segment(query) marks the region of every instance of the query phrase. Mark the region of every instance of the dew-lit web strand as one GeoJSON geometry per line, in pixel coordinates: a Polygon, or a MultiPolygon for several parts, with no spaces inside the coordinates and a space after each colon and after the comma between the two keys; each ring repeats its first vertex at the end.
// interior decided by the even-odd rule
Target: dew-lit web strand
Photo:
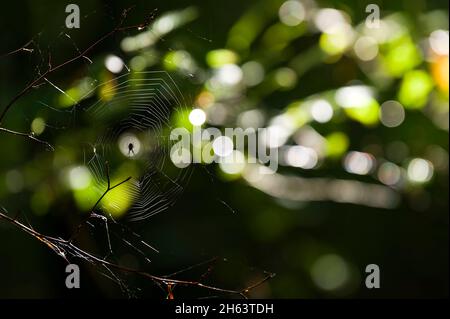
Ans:
{"type": "MultiPolygon", "coordinates": [[[[114,220],[114,218],[110,217],[110,220],[106,219],[103,215],[102,223],[106,223],[106,230],[109,236],[111,234],[121,242],[132,248],[134,250],[138,252],[146,261],[150,262],[150,260],[146,254],[136,246],[141,245],[146,249],[150,249],[154,253],[160,253],[156,248],[144,241],[142,237],[127,226],[123,223],[119,223],[114,220]],[[113,228],[109,228],[107,225],[111,222],[111,226],[116,226],[121,233],[122,234],[118,234],[117,230],[113,228]],[[132,238],[126,239],[130,235],[137,240],[137,245],[132,243],[131,242],[132,238]]],[[[108,237],[108,244],[111,256],[112,255],[111,242],[108,237]]],[[[89,222],[88,223],[92,229],[96,229],[95,225],[89,222]]]]}
{"type": "MultiPolygon", "coordinates": [[[[144,115],[141,113],[149,113],[150,115],[157,115],[157,119],[147,118],[140,119],[149,123],[135,122],[136,126],[134,128],[140,129],[145,130],[143,129],[148,129],[149,124],[151,124],[153,128],[161,128],[161,121],[167,121],[160,112],[157,108],[153,109],[155,113],[151,114],[147,108],[148,108],[148,104],[142,103],[130,103],[130,107],[134,108],[134,112],[130,113],[130,117],[129,117],[121,122],[125,123],[128,121],[137,121],[136,117],[141,117],[144,115]]],[[[104,114],[98,113],[94,116],[99,117],[104,114]]],[[[118,104],[123,101],[118,101],[114,104],[118,104]]],[[[158,101],[155,102],[159,103],[158,101]]],[[[102,111],[105,112],[107,111],[102,111]]]]}
{"type": "MultiPolygon", "coordinates": [[[[141,111],[150,112],[148,108],[148,104],[140,103],[133,103],[133,109],[138,111],[140,112],[135,112],[133,111],[131,115],[141,116],[142,115],[141,111]]],[[[163,122],[167,122],[167,112],[162,113],[164,114],[159,113],[159,116],[156,118],[159,118],[161,123],[155,123],[153,119],[144,118],[144,120],[148,121],[152,124],[159,124],[156,126],[160,126],[163,122]]],[[[158,107],[164,107],[163,103],[159,100],[158,96],[153,96],[152,102],[157,102],[156,103],[158,107]]],[[[157,113],[159,112],[159,108],[158,108],[151,109],[157,113]]],[[[137,127],[141,127],[140,123],[138,123],[137,127]]],[[[137,120],[134,118],[130,119],[133,120],[137,120]]],[[[148,128],[144,125],[143,129],[144,128],[148,128]]]]}
{"type": "MultiPolygon", "coordinates": [[[[119,242],[124,244],[131,249],[136,252],[144,259],[146,263],[151,263],[151,261],[147,254],[142,250],[137,247],[137,245],[132,243],[127,237],[130,233],[139,238],[139,243],[146,248],[150,249],[154,252],[158,252],[157,250],[147,243],[143,241],[141,237],[134,232],[128,228],[124,226],[124,224],[115,223],[111,224],[118,227],[122,234],[117,234],[116,230],[108,228],[108,221],[109,220],[105,219],[105,225],[108,237],[108,248],[109,250],[107,255],[102,259],[107,260],[108,256],[113,256],[112,246],[111,245],[111,241],[109,238],[110,235],[113,235],[119,242]]],[[[97,228],[92,223],[88,223],[90,227],[95,230],[97,228]]]]}
{"type": "Polygon", "coordinates": [[[151,263],[151,261],[143,251],[138,248],[130,242],[127,240],[122,238],[123,242],[127,244],[130,247],[141,255],[147,263],[151,263]]]}
{"type": "MultiPolygon", "coordinates": [[[[143,220],[149,217],[159,213],[164,210],[175,202],[177,195],[180,195],[184,189],[177,182],[173,182],[176,186],[169,189],[169,190],[162,199],[160,195],[157,197],[149,195],[149,192],[144,192],[144,194],[147,194],[145,200],[137,203],[130,209],[130,221],[136,221],[143,220]],[[163,204],[158,208],[161,203],[163,204]],[[158,201],[155,203],[156,200],[160,200],[158,201]]],[[[147,184],[143,186],[144,190],[148,184],[155,186],[150,180],[145,180],[146,175],[143,181],[147,184]]]]}
{"type": "MultiPolygon", "coordinates": [[[[127,101],[131,100],[138,105],[139,103],[156,100],[157,105],[162,109],[156,108],[152,110],[158,113],[161,120],[167,121],[167,112],[170,112],[164,105],[157,95],[153,94],[139,93],[141,94],[134,94],[126,96],[121,98],[117,98],[114,102],[110,104],[111,106],[123,102],[123,99],[126,99],[127,101]]],[[[130,94],[127,92],[119,92],[114,94],[118,96],[122,94],[130,94]]],[[[99,110],[95,112],[105,112],[104,108],[99,110]]],[[[131,104],[132,110],[136,110],[131,104]]],[[[143,104],[144,107],[149,105],[143,104]]],[[[154,89],[151,90],[154,92],[154,89]]]]}
{"type": "MultiPolygon", "coordinates": [[[[139,108],[136,109],[133,104],[138,103],[148,108],[148,104],[142,102],[153,102],[154,99],[157,107],[152,110],[157,113],[159,118],[161,122],[167,122],[167,113],[170,111],[162,105],[161,101],[156,98],[154,94],[148,95],[142,94],[140,98],[135,95],[129,95],[124,97],[116,98],[113,102],[109,104],[110,108],[117,104],[121,104],[125,99],[127,102],[134,101],[128,106],[132,109],[131,115],[136,114],[134,111],[139,110],[139,108]],[[161,111],[158,107],[165,108],[161,111]]],[[[105,108],[98,108],[98,104],[93,106],[97,106],[96,110],[93,113],[97,116],[105,115],[101,113],[106,112],[105,108]]],[[[128,92],[123,92],[126,94],[128,92]]],[[[116,95],[120,95],[120,93],[116,95]]]]}
{"type": "MultiPolygon", "coordinates": [[[[151,75],[162,74],[168,77],[172,84],[176,89],[184,102],[184,97],[173,79],[168,72],[160,70],[162,71],[146,71],[132,72],[131,74],[138,75],[151,75]]],[[[117,81],[130,75],[131,73],[126,73],[116,77],[112,79],[99,84],[90,91],[85,94],[84,98],[96,92],[101,87],[111,83],[117,83],[117,81]]],[[[145,81],[156,81],[160,80],[164,81],[164,79],[158,78],[145,79],[139,78],[134,79],[127,79],[114,86],[116,87],[127,86],[127,82],[138,81],[142,82],[145,81]]],[[[181,102],[176,95],[172,96],[176,99],[178,104],[181,105],[183,104],[181,102]]]]}
{"type": "MultiPolygon", "coordinates": [[[[116,85],[115,87],[104,91],[106,93],[114,93],[115,95],[119,95],[122,93],[120,92],[121,91],[117,92],[116,85]]],[[[97,107],[97,104],[99,104],[103,101],[98,101],[98,102],[94,104],[91,108],[97,107]]],[[[136,81],[140,81],[140,79],[131,79],[133,80],[128,80],[124,82],[136,81]]],[[[176,100],[179,105],[180,101],[175,97],[175,102],[176,100]]],[[[170,94],[173,99],[174,97],[174,95],[169,92],[169,96],[170,94]]],[[[127,92],[124,93],[129,95],[128,96],[130,99],[129,93],[127,92]]],[[[133,96],[134,99],[137,99],[135,98],[137,97],[133,96]]],[[[166,84],[164,81],[162,82],[165,84],[166,84]]],[[[145,90],[144,88],[141,92],[145,90]]],[[[156,85],[154,84],[149,84],[152,85],[156,85]]],[[[166,98],[166,100],[170,100],[168,99],[166,98]]],[[[107,83],[110,82],[109,80],[107,83]]],[[[90,93],[89,93],[87,94],[92,94],[90,93]]],[[[114,81],[113,79],[112,81],[114,81]]],[[[105,85],[104,83],[103,85],[105,85]]],[[[96,112],[98,112],[97,110],[96,112]]],[[[89,112],[89,109],[88,110],[89,112]]]]}
{"type": "Polygon", "coordinates": [[[140,244],[141,244],[147,248],[152,250],[155,253],[159,253],[159,250],[157,249],[153,246],[147,243],[142,237],[142,236],[137,233],[125,224],[123,223],[118,223],[112,218],[111,218],[114,223],[115,224],[120,226],[120,231],[121,229],[122,233],[125,233],[133,235],[138,242],[140,244]]]}
{"type": "MultiPolygon", "coordinates": [[[[129,220],[134,221],[143,220],[149,217],[159,213],[167,209],[170,205],[174,203],[176,199],[176,195],[178,195],[182,192],[183,188],[176,184],[176,186],[168,189],[170,190],[166,192],[165,191],[164,195],[160,193],[159,189],[155,187],[153,193],[147,191],[148,187],[145,185],[141,188],[143,191],[144,197],[130,208],[129,220]]],[[[145,175],[143,181],[149,184],[155,184],[155,182],[149,179],[146,181],[145,178],[151,178],[145,175]]]]}

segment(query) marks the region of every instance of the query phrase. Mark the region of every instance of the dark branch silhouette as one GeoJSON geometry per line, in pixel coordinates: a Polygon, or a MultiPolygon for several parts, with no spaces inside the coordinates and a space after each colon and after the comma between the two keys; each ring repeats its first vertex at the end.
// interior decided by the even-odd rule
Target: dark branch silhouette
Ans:
{"type": "Polygon", "coordinates": [[[111,185],[109,170],[109,164],[107,161],[105,164],[107,183],[107,187],[103,194],[102,194],[90,210],[88,215],[77,227],[75,232],[68,241],[72,242],[76,236],[78,236],[79,233],[81,229],[90,218],[97,217],[104,218],[106,224],[107,222],[106,217],[102,215],[95,214],[95,210],[100,203],[101,201],[110,191],[127,182],[131,179],[131,176],[120,182],[112,186],[111,185]]]}
{"type": "MultiPolygon", "coordinates": [[[[264,272],[265,276],[260,280],[245,288],[236,290],[217,287],[199,281],[175,279],[171,277],[186,270],[180,271],[167,276],[159,276],[137,269],[119,265],[98,257],[80,248],[73,243],[73,237],[67,240],[46,235],[41,233],[13,218],[7,215],[7,211],[2,208],[0,211],[0,218],[10,223],[21,230],[27,233],[47,246],[68,263],[70,256],[76,256],[99,266],[109,267],[121,272],[135,274],[148,279],[159,285],[165,286],[167,290],[169,299],[173,299],[173,288],[175,285],[186,286],[193,286],[206,289],[212,291],[233,295],[237,295],[243,298],[248,298],[248,293],[252,290],[274,277],[275,273],[264,272]]],[[[107,192],[121,185],[129,180],[129,178],[113,186],[110,186],[109,174],[108,177],[108,187],[104,194],[96,203],[93,208],[95,208],[107,192]]],[[[77,229],[78,232],[80,227],[88,220],[84,220],[77,229]]],[[[92,217],[93,209],[89,216],[92,217]]],[[[188,269],[194,268],[190,266],[188,269]]]]}

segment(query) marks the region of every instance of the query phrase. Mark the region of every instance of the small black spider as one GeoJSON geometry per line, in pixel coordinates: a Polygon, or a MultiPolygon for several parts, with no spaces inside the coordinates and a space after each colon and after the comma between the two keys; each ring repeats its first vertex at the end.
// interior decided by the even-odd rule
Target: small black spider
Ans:
{"type": "Polygon", "coordinates": [[[129,143],[128,146],[128,156],[131,156],[131,153],[134,157],[135,154],[134,149],[134,145],[133,143],[129,143]]]}

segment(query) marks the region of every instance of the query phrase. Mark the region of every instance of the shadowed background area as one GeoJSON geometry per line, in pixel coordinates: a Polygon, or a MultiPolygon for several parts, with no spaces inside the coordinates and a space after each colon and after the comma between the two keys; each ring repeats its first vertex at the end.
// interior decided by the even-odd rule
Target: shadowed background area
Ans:
{"type": "MultiPolygon", "coordinates": [[[[29,83],[49,68],[80,54],[80,58],[45,77],[15,103],[0,122],[2,128],[22,132],[51,144],[54,150],[29,138],[0,131],[0,207],[2,211],[48,236],[68,238],[93,207],[108,218],[108,229],[102,219],[96,218],[83,227],[75,242],[88,251],[117,264],[161,275],[187,270],[176,277],[234,290],[247,287],[264,277],[264,270],[277,275],[249,292],[251,298],[424,298],[448,296],[448,55],[448,4],[443,1],[316,1],[312,0],[206,1],[96,1],[76,1],[81,11],[80,29],[68,29],[65,25],[67,1],[10,1],[2,4],[0,20],[0,111],[29,83]],[[236,162],[216,164],[203,159],[185,168],[170,154],[169,130],[180,126],[191,132],[195,124],[206,128],[264,128],[260,136],[265,148],[278,151],[278,170],[272,174],[259,174],[260,165],[236,162]],[[381,289],[366,289],[365,267],[376,263],[381,269],[381,289]],[[126,8],[130,8],[122,26],[137,26],[111,34],[83,55],[83,51],[117,27],[126,8]],[[107,169],[114,184],[133,177],[95,204],[107,186],[107,169]],[[381,21],[366,22],[368,4],[378,5],[381,21]]],[[[82,258],[70,259],[81,266],[81,289],[67,289],[64,283],[66,262],[41,242],[0,219],[0,298],[112,297],[175,298],[229,295],[200,288],[176,286],[170,291],[141,276],[118,272],[111,273],[82,258]]],[[[217,156],[226,150],[240,158],[250,158],[246,151],[214,148],[213,143],[205,142],[217,156]]]]}

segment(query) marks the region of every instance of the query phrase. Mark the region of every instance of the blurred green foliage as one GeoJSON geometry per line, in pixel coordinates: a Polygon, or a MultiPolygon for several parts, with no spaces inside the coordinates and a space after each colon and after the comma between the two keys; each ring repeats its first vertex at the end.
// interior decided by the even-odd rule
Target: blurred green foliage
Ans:
{"type": "MultiPolygon", "coordinates": [[[[367,1],[270,1],[176,1],[159,3],[151,1],[78,1],[83,17],[79,31],[64,28],[65,3],[43,2],[5,3],[0,19],[1,53],[8,52],[33,39],[28,49],[0,59],[0,109],[47,66],[47,58],[60,62],[71,58],[115,27],[122,9],[135,5],[125,24],[139,24],[152,15],[150,25],[142,30],[132,30],[109,37],[80,60],[49,76],[49,80],[19,100],[3,120],[2,127],[29,133],[54,145],[54,152],[31,140],[0,132],[0,206],[26,219],[36,228],[49,235],[67,237],[107,187],[86,168],[86,147],[95,149],[97,145],[86,145],[106,130],[107,124],[76,110],[80,104],[114,100],[118,74],[134,80],[144,71],[165,70],[172,76],[189,105],[183,105],[171,115],[169,126],[192,128],[189,118],[190,108],[202,109],[208,117],[204,127],[272,127],[278,140],[273,143],[290,147],[277,173],[257,181],[247,168],[231,175],[219,165],[197,164],[189,180],[183,180],[184,191],[173,207],[142,222],[128,225],[161,251],[149,266],[123,247],[113,252],[117,262],[145,268],[152,273],[170,273],[214,256],[226,257],[228,261],[217,265],[208,280],[218,286],[233,287],[248,285],[260,276],[263,268],[278,275],[251,293],[252,297],[299,298],[338,297],[448,297],[448,3],[437,1],[372,1],[381,7],[381,26],[373,30],[365,25],[367,1]],[[365,265],[377,263],[382,270],[382,290],[369,290],[364,287],[365,265]],[[306,163],[288,155],[306,151],[306,163]]],[[[64,284],[64,263],[45,247],[2,221],[0,225],[0,297],[123,296],[119,288],[86,265],[81,292],[66,291],[64,284]]],[[[131,187],[125,184],[111,192],[102,200],[100,208],[117,218],[124,217],[132,204],[131,187]]],[[[111,160],[111,184],[117,183],[130,176],[140,176],[143,164],[127,160],[117,151],[111,160]]],[[[159,290],[134,277],[129,286],[145,288],[140,297],[161,297],[159,290]]],[[[86,246],[96,252],[102,244],[86,239],[86,246]]],[[[199,296],[198,291],[180,291],[179,296],[199,296]]],[[[166,174],[178,174],[178,169],[169,165],[166,174]]]]}

